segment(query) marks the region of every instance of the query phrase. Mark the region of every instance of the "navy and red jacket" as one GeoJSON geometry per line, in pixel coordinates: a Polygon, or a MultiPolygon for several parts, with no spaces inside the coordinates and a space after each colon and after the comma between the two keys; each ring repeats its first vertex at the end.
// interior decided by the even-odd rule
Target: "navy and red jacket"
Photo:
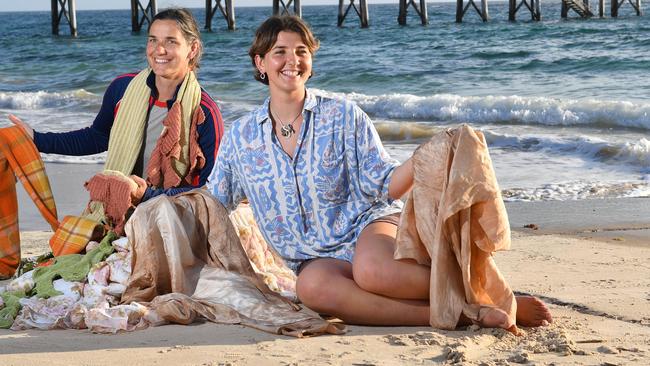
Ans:
{"type": "MultiPolygon", "coordinates": [[[[105,92],[100,110],[91,126],[73,131],[61,133],[43,133],[34,131],[34,141],[37,148],[40,152],[74,156],[90,155],[107,151],[110,132],[121,101],[129,83],[138,73],[131,73],[122,75],[113,80],[105,92]]],[[[162,189],[147,188],[141,201],[145,201],[160,194],[173,195],[203,186],[206,182],[212,170],[224,130],[223,119],[215,101],[202,89],[200,105],[206,118],[203,124],[197,126],[200,147],[205,157],[205,164],[191,186],[162,189]]],[[[157,101],[158,92],[155,86],[155,76],[153,71],[147,79],[147,84],[151,89],[149,108],[154,104],[165,103],[157,101]]],[[[166,105],[169,110],[177,98],[178,87],[173,99],[167,101],[166,105]]]]}

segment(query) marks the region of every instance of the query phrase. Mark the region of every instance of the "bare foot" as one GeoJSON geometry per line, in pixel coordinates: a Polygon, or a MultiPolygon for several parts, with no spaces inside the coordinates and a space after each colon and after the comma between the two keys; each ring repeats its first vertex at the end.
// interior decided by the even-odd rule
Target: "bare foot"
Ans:
{"type": "Polygon", "coordinates": [[[478,315],[478,324],[483,327],[492,328],[499,328],[508,329],[513,326],[506,312],[498,308],[490,307],[485,306],[480,308],[478,315]]]}
{"type": "Polygon", "coordinates": [[[495,307],[487,306],[482,306],[479,310],[478,315],[478,319],[472,320],[463,314],[461,314],[458,325],[464,325],[475,324],[487,328],[501,328],[512,333],[517,336],[524,334],[518,329],[516,325],[511,322],[506,312],[495,307]]]}
{"type": "Polygon", "coordinates": [[[535,297],[531,296],[516,296],[517,306],[517,311],[516,318],[517,324],[527,327],[534,327],[545,326],[552,322],[552,317],[550,312],[546,305],[542,301],[535,297]]]}

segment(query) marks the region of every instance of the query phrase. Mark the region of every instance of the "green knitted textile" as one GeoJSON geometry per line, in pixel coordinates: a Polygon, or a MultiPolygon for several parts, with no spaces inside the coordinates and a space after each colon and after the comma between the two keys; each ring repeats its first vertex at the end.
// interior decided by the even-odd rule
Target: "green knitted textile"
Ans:
{"type": "Polygon", "coordinates": [[[78,254],[73,254],[57,257],[52,265],[45,267],[40,267],[34,270],[33,277],[35,285],[31,295],[35,295],[41,298],[48,298],[62,294],[53,288],[53,281],[59,278],[69,281],[83,281],[86,277],[91,267],[95,264],[103,260],[115,250],[110,243],[119,237],[113,232],[109,232],[101,242],[99,246],[84,255],[78,254]]]}
{"type": "Polygon", "coordinates": [[[25,296],[25,292],[4,292],[0,293],[0,297],[2,297],[5,306],[0,310],[0,329],[6,329],[10,328],[21,307],[19,300],[25,296]]]}

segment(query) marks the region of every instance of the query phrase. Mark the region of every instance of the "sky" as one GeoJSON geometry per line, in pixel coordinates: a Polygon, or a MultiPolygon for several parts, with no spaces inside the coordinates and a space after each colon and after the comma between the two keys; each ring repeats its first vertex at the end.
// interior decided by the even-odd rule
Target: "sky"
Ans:
{"type": "MultiPolygon", "coordinates": [[[[48,0],[0,0],[0,12],[5,11],[29,11],[50,10],[51,2],[48,0]]],[[[102,0],[75,0],[77,10],[121,9],[130,9],[130,0],[114,0],[110,1],[102,0]]],[[[180,6],[190,8],[201,8],[205,7],[205,0],[157,0],[158,8],[163,8],[171,6],[180,6]]],[[[272,6],[274,0],[233,0],[235,8],[243,6],[272,6]]],[[[339,3],[339,0],[302,0],[302,6],[317,5],[335,5],[339,3]]],[[[368,4],[393,3],[397,4],[399,0],[368,0],[368,4]]],[[[143,6],[147,6],[148,0],[140,0],[143,6]]],[[[289,1],[284,0],[285,4],[289,1]]],[[[354,3],[359,4],[358,0],[354,3]]],[[[346,0],[348,4],[350,0],[346,0]]],[[[225,4],[224,0],[221,4],[225,4]]]]}

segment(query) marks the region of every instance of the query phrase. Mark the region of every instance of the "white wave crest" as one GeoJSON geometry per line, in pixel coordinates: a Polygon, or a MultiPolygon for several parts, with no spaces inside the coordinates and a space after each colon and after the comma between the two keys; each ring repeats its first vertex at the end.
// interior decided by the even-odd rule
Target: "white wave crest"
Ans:
{"type": "Polygon", "coordinates": [[[83,89],[82,89],[65,92],[48,92],[44,91],[30,92],[0,92],[0,109],[18,110],[52,108],[75,105],[83,101],[94,100],[99,97],[83,89]]]}
{"type": "Polygon", "coordinates": [[[562,99],[543,97],[501,96],[462,96],[450,94],[438,94],[424,97],[405,94],[388,94],[373,96],[355,93],[344,94],[321,91],[326,95],[337,98],[346,98],[354,101],[365,111],[375,117],[382,118],[433,121],[481,123],[502,123],[537,124],[555,126],[605,126],[650,129],[650,103],[623,101],[606,101],[593,99],[581,100],[562,99]]]}
{"type": "Polygon", "coordinates": [[[573,182],[546,184],[540,187],[524,189],[525,188],[516,188],[506,189],[502,191],[502,195],[505,201],[531,201],[564,200],[573,200],[601,198],[640,197],[646,197],[650,196],[650,185],[646,182],[578,182],[573,182]]]}
{"type": "Polygon", "coordinates": [[[528,152],[541,151],[548,154],[566,155],[573,154],[587,160],[613,164],[624,164],[636,167],[641,167],[644,172],[650,168],[650,140],[642,138],[636,141],[621,142],[609,141],[599,137],[589,136],[536,136],[526,135],[522,136],[502,135],[489,131],[484,131],[488,145],[492,148],[510,148],[528,152]]]}

